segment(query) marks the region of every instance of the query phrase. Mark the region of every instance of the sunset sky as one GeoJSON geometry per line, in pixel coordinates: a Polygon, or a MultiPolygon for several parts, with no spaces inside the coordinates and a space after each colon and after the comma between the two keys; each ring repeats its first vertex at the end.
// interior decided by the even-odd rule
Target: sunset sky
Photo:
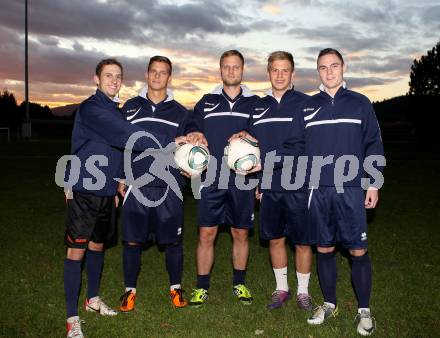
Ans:
{"type": "MultiPolygon", "coordinates": [[[[158,0],[29,0],[29,42],[30,100],[53,107],[81,101],[94,92],[92,77],[96,63],[107,56],[117,57],[125,67],[125,77],[121,97],[126,99],[137,94],[144,81],[144,72],[149,56],[166,55],[173,61],[174,69],[172,86],[177,100],[190,107],[218,83],[218,57],[224,50],[239,49],[246,58],[244,82],[258,94],[263,94],[268,87],[265,65],[268,53],[275,50],[286,50],[294,54],[297,72],[294,88],[312,94],[319,85],[315,64],[318,51],[326,47],[333,47],[341,50],[348,66],[346,77],[348,86],[365,94],[374,101],[405,94],[408,89],[410,67],[414,59],[424,54],[440,40],[440,5],[438,0],[401,1],[308,0],[274,1],[256,0],[240,1],[220,0],[212,1],[158,0]]],[[[20,103],[24,96],[24,0],[3,0],[0,12],[0,89],[12,91],[20,103]]]]}

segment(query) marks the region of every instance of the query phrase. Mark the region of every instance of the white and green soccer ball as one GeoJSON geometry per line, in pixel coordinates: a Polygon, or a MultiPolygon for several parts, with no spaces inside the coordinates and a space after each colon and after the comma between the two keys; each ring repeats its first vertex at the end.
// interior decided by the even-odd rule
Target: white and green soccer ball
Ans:
{"type": "Polygon", "coordinates": [[[174,159],[179,169],[185,172],[194,177],[199,176],[207,167],[209,162],[210,156],[208,149],[205,147],[200,145],[196,146],[189,143],[183,143],[179,144],[174,154],[174,159]]]}
{"type": "Polygon", "coordinates": [[[224,154],[226,157],[228,166],[232,169],[237,171],[246,172],[251,170],[259,163],[260,159],[260,150],[257,142],[255,142],[245,137],[242,137],[231,140],[227,145],[224,150],[224,154]]]}

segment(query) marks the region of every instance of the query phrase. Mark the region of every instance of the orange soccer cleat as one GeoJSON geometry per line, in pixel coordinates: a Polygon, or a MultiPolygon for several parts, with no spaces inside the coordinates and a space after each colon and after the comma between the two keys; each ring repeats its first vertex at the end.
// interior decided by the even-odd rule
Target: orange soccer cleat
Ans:
{"type": "Polygon", "coordinates": [[[135,303],[136,293],[132,292],[132,290],[129,290],[123,294],[120,298],[121,306],[120,304],[119,310],[122,312],[128,312],[133,311],[135,307],[135,303]]]}
{"type": "Polygon", "coordinates": [[[183,294],[184,290],[179,288],[180,289],[175,289],[170,291],[170,295],[172,303],[176,308],[180,308],[184,307],[188,305],[188,301],[183,298],[183,294]]]}

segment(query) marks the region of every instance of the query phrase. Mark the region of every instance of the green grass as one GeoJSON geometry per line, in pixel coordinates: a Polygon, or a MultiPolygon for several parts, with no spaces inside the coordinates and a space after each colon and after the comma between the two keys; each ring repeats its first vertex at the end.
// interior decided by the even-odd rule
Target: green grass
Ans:
{"type": "MultiPolygon", "coordinates": [[[[0,287],[2,298],[0,305],[0,337],[64,337],[65,316],[62,271],[65,252],[63,241],[65,209],[62,189],[54,184],[55,165],[58,157],[69,152],[68,142],[43,140],[39,141],[0,144],[1,175],[0,232],[0,287]]],[[[348,260],[339,254],[338,300],[340,309],[339,317],[319,327],[311,327],[306,322],[307,314],[298,310],[293,301],[277,311],[267,311],[265,306],[274,287],[274,280],[268,257],[268,249],[260,244],[257,230],[251,238],[250,257],[247,282],[256,299],[250,307],[238,304],[231,293],[231,240],[228,232],[220,233],[216,246],[216,256],[209,301],[205,307],[177,309],[171,307],[168,297],[168,282],[164,264],[164,254],[154,246],[143,252],[143,265],[138,284],[137,307],[135,313],[121,314],[114,318],[104,318],[80,310],[80,316],[85,320],[84,331],[90,337],[355,337],[354,317],[356,309],[356,302],[351,286],[348,260]]],[[[378,323],[375,337],[434,337],[440,333],[440,296],[439,222],[440,212],[438,173],[440,169],[439,156],[419,153],[414,149],[396,149],[389,149],[391,156],[385,174],[386,178],[380,204],[373,217],[369,230],[370,251],[373,264],[373,292],[371,304],[378,323]]],[[[184,234],[185,256],[184,286],[188,291],[195,286],[195,250],[197,238],[196,201],[187,193],[185,203],[185,225],[184,234]]],[[[110,304],[116,306],[123,287],[121,245],[107,250],[100,295],[110,304]]],[[[311,293],[318,302],[322,301],[316,274],[312,272],[311,293]]],[[[296,285],[293,266],[288,270],[291,288],[296,285]]],[[[84,274],[81,302],[84,298],[86,281],[84,274]]]]}

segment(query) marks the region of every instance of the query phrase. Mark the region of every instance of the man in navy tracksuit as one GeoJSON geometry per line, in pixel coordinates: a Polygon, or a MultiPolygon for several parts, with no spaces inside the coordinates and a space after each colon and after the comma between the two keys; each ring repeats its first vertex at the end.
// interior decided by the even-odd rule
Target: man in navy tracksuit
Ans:
{"type": "MultiPolygon", "coordinates": [[[[137,279],[141,266],[141,246],[148,241],[155,239],[157,243],[164,246],[166,267],[169,275],[171,301],[175,307],[183,307],[187,305],[187,301],[183,299],[181,284],[183,269],[183,252],[182,239],[183,217],[183,202],[170,187],[170,179],[175,181],[180,189],[184,184],[184,179],[177,168],[169,167],[169,177],[154,177],[151,181],[139,189],[142,195],[151,201],[150,205],[139,200],[133,193],[133,186],[128,182],[127,190],[119,189],[124,196],[123,207],[123,264],[125,288],[125,292],[122,296],[120,310],[126,312],[134,310],[135,304],[137,279]]],[[[165,56],[155,56],[150,59],[145,75],[147,84],[141,91],[138,96],[127,101],[122,109],[125,119],[132,124],[141,127],[148,132],[156,133],[160,132],[166,136],[166,143],[161,145],[164,147],[178,136],[183,136],[186,132],[188,113],[186,109],[174,99],[171,91],[166,88],[171,80],[172,66],[171,61],[165,56]]],[[[148,171],[152,172],[153,157],[147,157],[134,162],[137,154],[133,154],[132,168],[134,179],[138,179],[148,171]]]]}
{"type": "MultiPolygon", "coordinates": [[[[112,316],[118,314],[103,302],[99,295],[99,287],[104,258],[104,243],[114,231],[114,212],[117,201],[116,191],[118,183],[115,179],[119,178],[121,171],[123,156],[122,150],[126,147],[127,141],[133,133],[143,131],[139,127],[131,125],[124,121],[115,100],[121,86],[123,71],[122,66],[116,59],[104,59],[97,65],[94,79],[98,88],[96,93],[81,103],[76,114],[72,137],[72,154],[80,160],[79,177],[77,183],[72,186],[66,194],[66,201],[67,205],[65,242],[67,246],[67,256],[64,262],[64,283],[67,313],[67,337],[83,338],[77,307],[81,281],[81,267],[83,258],[86,257],[86,267],[88,278],[88,285],[87,296],[84,305],[85,310],[99,313],[103,315],[112,316]]],[[[139,151],[149,148],[158,148],[152,140],[145,138],[141,138],[132,149],[139,151]]],[[[158,133],[154,135],[161,142],[165,142],[165,137],[158,133]]],[[[69,176],[75,176],[73,163],[69,176]]]]}
{"type": "MultiPolygon", "coordinates": [[[[248,88],[241,84],[244,65],[244,60],[242,54],[235,50],[224,52],[220,59],[220,70],[223,84],[219,86],[210,94],[204,95],[194,108],[194,117],[198,132],[204,133],[208,142],[210,153],[217,159],[216,178],[211,186],[201,188],[201,198],[198,205],[199,240],[197,250],[197,286],[192,295],[189,305],[198,306],[203,304],[208,297],[208,290],[210,286],[210,274],[214,259],[214,243],[220,223],[230,225],[233,242],[232,249],[233,273],[233,292],[240,301],[247,304],[252,301],[251,293],[245,285],[245,277],[249,252],[248,241],[248,231],[253,227],[254,195],[254,190],[240,190],[235,185],[235,173],[227,169],[227,173],[230,174],[229,180],[224,187],[219,186],[219,179],[224,149],[231,135],[247,128],[251,106],[259,98],[250,92],[248,88]]],[[[191,133],[186,136],[191,138],[191,133]]],[[[210,166],[214,165],[211,160],[210,166]]]]}
{"type": "Polygon", "coordinates": [[[337,274],[335,252],[335,244],[339,242],[350,251],[352,266],[352,282],[358,302],[358,321],[357,332],[362,335],[370,335],[375,327],[374,319],[371,315],[369,304],[371,289],[371,264],[367,249],[367,234],[366,209],[374,208],[378,201],[378,181],[372,187],[362,183],[367,173],[363,170],[364,160],[372,157],[383,158],[383,147],[378,123],[371,104],[365,96],[347,89],[343,80],[345,65],[341,55],[336,49],[324,49],[319,54],[317,62],[318,73],[322,82],[319,93],[315,95],[304,105],[302,122],[292,137],[286,144],[286,148],[291,150],[298,146],[305,145],[305,155],[315,158],[310,174],[309,183],[310,189],[308,204],[311,224],[316,232],[317,240],[317,267],[319,280],[325,303],[318,308],[308,320],[309,324],[322,324],[329,316],[335,316],[337,312],[336,301],[336,286],[337,274]],[[316,169],[321,169],[319,182],[316,169]],[[366,196],[361,186],[367,189],[366,196]]]}
{"type": "MultiPolygon", "coordinates": [[[[259,187],[260,196],[260,237],[265,240],[269,240],[271,261],[276,281],[276,288],[272,295],[272,301],[267,307],[271,309],[280,307],[291,297],[287,279],[287,267],[288,259],[285,242],[286,237],[296,246],[296,273],[298,282],[297,297],[297,305],[304,310],[310,310],[312,305],[308,290],[312,258],[312,253],[310,245],[313,241],[306,219],[307,200],[304,188],[292,191],[286,190],[286,184],[282,185],[282,167],[276,167],[271,176],[269,172],[271,165],[265,166],[265,160],[269,152],[275,152],[279,156],[282,152],[284,143],[291,133],[292,125],[298,122],[298,110],[308,96],[293,89],[292,84],[294,73],[294,62],[292,54],[282,51],[270,53],[268,60],[268,74],[272,87],[267,96],[258,100],[254,106],[248,131],[258,140],[261,154],[264,178],[259,187]]],[[[290,183],[290,174],[287,179],[290,183]]]]}

